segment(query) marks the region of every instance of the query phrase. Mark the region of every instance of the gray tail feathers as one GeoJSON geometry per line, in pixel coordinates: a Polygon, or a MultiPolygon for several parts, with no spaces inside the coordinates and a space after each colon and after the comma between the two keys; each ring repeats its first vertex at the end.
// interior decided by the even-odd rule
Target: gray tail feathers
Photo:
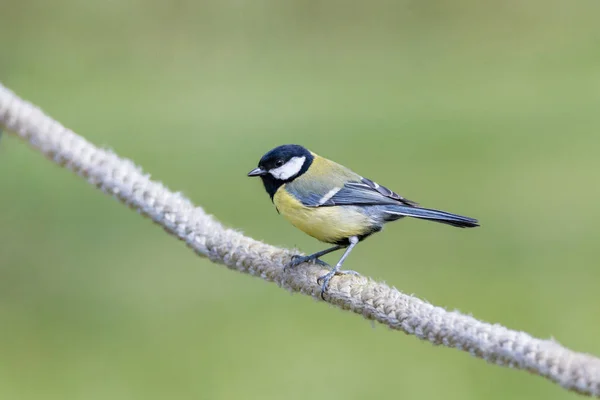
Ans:
{"type": "Polygon", "coordinates": [[[438,210],[407,206],[385,206],[385,212],[390,220],[395,220],[407,216],[446,224],[461,228],[474,227],[479,226],[479,222],[475,219],[438,210]]]}

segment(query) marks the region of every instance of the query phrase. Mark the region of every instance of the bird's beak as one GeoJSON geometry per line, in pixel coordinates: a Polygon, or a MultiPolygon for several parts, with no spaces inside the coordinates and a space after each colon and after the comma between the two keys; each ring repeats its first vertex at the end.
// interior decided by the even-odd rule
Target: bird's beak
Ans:
{"type": "Polygon", "coordinates": [[[269,172],[265,170],[259,167],[258,167],[249,172],[248,175],[249,177],[262,176],[266,175],[269,172]]]}

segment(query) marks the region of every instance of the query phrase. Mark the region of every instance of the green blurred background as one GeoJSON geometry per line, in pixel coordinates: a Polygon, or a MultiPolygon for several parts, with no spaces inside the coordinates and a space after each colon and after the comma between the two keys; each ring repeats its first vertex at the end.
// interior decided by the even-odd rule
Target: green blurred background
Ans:
{"type": "MultiPolygon", "coordinates": [[[[301,143],[425,205],[480,218],[483,227],[470,231],[410,220],[388,226],[385,232],[359,246],[346,265],[434,303],[559,342],[577,350],[600,355],[599,241],[600,97],[600,4],[597,0],[508,2],[440,1],[417,2],[278,1],[4,0],[0,3],[0,81],[97,145],[106,146],[142,165],[153,177],[182,192],[225,223],[265,242],[312,252],[324,247],[279,218],[259,182],[245,177],[264,152],[281,143],[301,143]]],[[[56,167],[14,137],[5,135],[0,142],[0,399],[360,399],[364,398],[451,399],[578,399],[540,377],[490,365],[456,350],[439,348],[340,311],[201,259],[160,229],[65,170],[56,167]]]]}

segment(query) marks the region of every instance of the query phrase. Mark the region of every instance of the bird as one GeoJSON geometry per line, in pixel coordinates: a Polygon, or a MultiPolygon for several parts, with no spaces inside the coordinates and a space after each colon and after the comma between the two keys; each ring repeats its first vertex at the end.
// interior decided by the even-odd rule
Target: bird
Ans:
{"type": "Polygon", "coordinates": [[[423,208],[417,203],[404,197],[377,183],[356,173],[342,165],[321,156],[300,145],[294,144],[285,144],[274,148],[263,155],[257,166],[248,173],[248,177],[260,177],[265,189],[279,213],[298,229],[318,240],[334,246],[307,256],[294,255],[285,268],[295,267],[303,263],[311,262],[330,269],[328,273],[317,278],[317,284],[321,284],[321,296],[323,300],[332,278],[337,275],[349,274],[358,275],[355,271],[341,269],[348,256],[358,243],[383,229],[384,224],[407,217],[436,222],[460,228],[478,227],[480,222],[476,219],[434,209],[423,208]],[[345,248],[342,256],[333,268],[320,259],[322,256],[345,248]]]}

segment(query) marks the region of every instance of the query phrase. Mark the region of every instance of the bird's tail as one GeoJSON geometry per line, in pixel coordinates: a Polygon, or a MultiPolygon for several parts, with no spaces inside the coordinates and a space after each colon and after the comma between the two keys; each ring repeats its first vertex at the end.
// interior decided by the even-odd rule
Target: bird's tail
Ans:
{"type": "Polygon", "coordinates": [[[442,211],[417,207],[394,205],[394,206],[385,206],[385,212],[390,220],[395,220],[407,216],[446,224],[461,228],[474,227],[479,226],[479,222],[475,219],[442,211]]]}

